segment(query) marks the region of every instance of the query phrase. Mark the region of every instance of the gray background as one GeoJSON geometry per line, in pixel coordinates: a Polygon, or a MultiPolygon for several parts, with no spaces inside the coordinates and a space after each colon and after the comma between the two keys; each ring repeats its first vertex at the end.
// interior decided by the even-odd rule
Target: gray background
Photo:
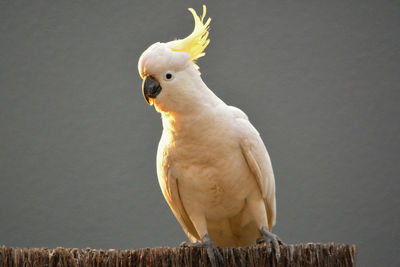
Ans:
{"type": "MultiPolygon", "coordinates": [[[[155,161],[156,150],[162,127],[159,114],[146,104],[141,94],[141,80],[137,72],[137,59],[151,43],[184,37],[192,31],[193,20],[187,8],[192,7],[201,12],[201,2],[183,1],[172,2],[94,1],[1,1],[0,6],[0,190],[0,244],[23,247],[84,247],[125,249],[159,246],[175,246],[186,238],[161,195],[156,176],[155,161]]],[[[275,231],[285,242],[342,242],[359,245],[359,266],[400,266],[400,253],[399,118],[400,6],[398,1],[298,1],[254,2],[216,1],[208,3],[208,14],[212,17],[210,43],[205,56],[198,61],[204,82],[223,100],[244,110],[261,134],[270,152],[276,175],[278,215],[275,231]]]]}

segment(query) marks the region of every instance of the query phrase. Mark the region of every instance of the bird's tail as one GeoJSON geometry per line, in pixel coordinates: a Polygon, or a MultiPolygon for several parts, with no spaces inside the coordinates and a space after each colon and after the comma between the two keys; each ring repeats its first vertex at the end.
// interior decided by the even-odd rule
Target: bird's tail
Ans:
{"type": "Polygon", "coordinates": [[[267,213],[268,221],[268,230],[271,231],[272,227],[275,225],[276,221],[276,203],[275,198],[272,198],[269,202],[265,201],[265,205],[267,213]]]}

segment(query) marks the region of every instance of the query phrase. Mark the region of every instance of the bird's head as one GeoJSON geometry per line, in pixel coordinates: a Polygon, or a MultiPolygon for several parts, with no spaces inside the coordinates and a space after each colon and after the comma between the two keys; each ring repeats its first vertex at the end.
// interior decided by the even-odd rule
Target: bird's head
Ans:
{"type": "Polygon", "coordinates": [[[153,104],[158,112],[171,111],[176,111],[184,108],[197,93],[197,85],[202,84],[198,67],[195,63],[195,60],[205,55],[204,50],[209,43],[208,34],[211,18],[204,22],[207,7],[203,6],[203,14],[200,18],[193,9],[189,8],[189,11],[193,14],[195,25],[193,32],[184,39],[180,39],[165,43],[157,42],[144,51],[139,60],[138,65],[139,73],[143,80],[142,87],[142,91],[145,99],[149,105],[153,104]]]}

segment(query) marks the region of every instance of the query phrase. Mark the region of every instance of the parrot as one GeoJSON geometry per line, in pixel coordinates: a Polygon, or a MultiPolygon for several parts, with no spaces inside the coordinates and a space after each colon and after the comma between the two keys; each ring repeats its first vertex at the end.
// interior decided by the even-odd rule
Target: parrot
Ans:
{"type": "Polygon", "coordinates": [[[205,55],[204,51],[210,41],[208,37],[211,17],[204,21],[207,7],[203,4],[203,13],[201,17],[191,8],[187,9],[192,13],[195,25],[192,33],[184,39],[176,39],[167,43],[157,42],[148,47],[141,55],[138,62],[138,70],[142,80],[142,92],[146,102],[154,107],[161,115],[163,129],[157,152],[156,162],[158,181],[162,192],[173,213],[192,244],[206,247],[208,256],[215,266],[215,255],[221,260],[221,255],[217,247],[232,247],[249,246],[264,243],[271,249],[279,250],[279,245],[283,244],[279,237],[271,232],[276,220],[275,180],[270,158],[262,139],[243,111],[236,107],[228,105],[213,93],[203,81],[196,60],[205,55]]]}

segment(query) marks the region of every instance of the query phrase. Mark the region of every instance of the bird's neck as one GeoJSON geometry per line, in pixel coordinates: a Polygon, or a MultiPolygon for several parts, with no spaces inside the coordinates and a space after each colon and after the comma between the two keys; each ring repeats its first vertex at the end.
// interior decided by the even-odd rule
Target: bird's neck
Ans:
{"type": "Polygon", "coordinates": [[[162,112],[162,119],[163,129],[170,134],[175,137],[194,138],[199,134],[207,132],[209,128],[213,126],[216,119],[218,115],[218,106],[224,103],[216,97],[218,101],[214,101],[203,103],[196,105],[196,108],[191,108],[190,111],[184,112],[162,112]]]}
{"type": "Polygon", "coordinates": [[[194,131],[200,131],[200,129],[205,127],[208,124],[212,122],[213,117],[211,109],[213,108],[203,103],[195,108],[191,108],[190,111],[184,112],[162,112],[162,122],[164,131],[166,131],[174,135],[187,135],[194,131]]]}
{"type": "Polygon", "coordinates": [[[201,79],[199,75],[189,84],[190,88],[188,95],[177,105],[173,109],[161,111],[164,130],[174,133],[184,133],[188,130],[193,131],[193,129],[201,130],[214,120],[216,109],[221,105],[226,104],[214,94],[201,79]]]}

